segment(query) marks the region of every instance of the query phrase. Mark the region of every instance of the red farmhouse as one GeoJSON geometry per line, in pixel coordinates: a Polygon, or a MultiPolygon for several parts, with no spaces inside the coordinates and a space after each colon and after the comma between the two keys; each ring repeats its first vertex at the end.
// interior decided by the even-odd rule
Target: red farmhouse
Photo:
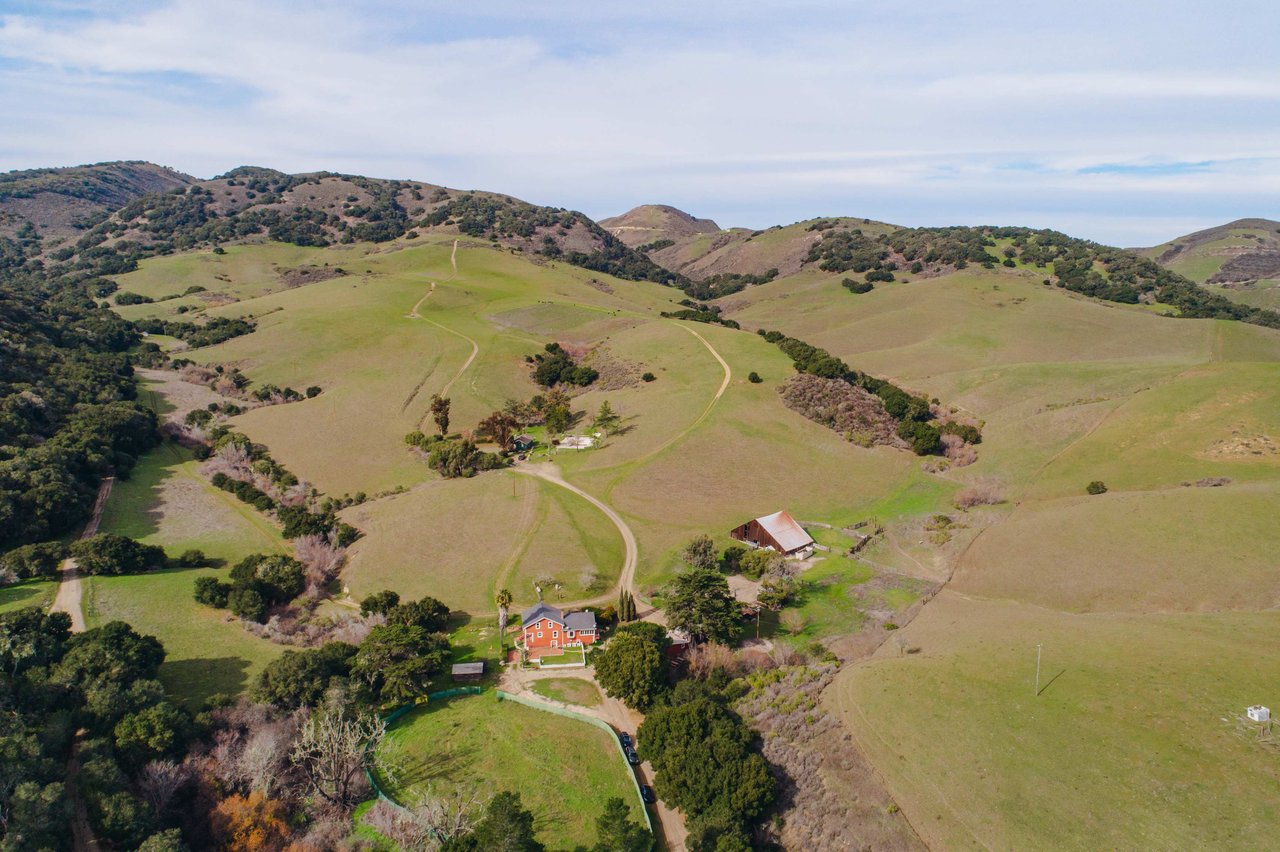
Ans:
{"type": "Polygon", "coordinates": [[[545,603],[540,603],[522,612],[522,637],[524,646],[531,656],[537,657],[544,652],[557,652],[564,647],[587,647],[599,638],[594,612],[581,611],[565,614],[557,608],[545,603]]]}

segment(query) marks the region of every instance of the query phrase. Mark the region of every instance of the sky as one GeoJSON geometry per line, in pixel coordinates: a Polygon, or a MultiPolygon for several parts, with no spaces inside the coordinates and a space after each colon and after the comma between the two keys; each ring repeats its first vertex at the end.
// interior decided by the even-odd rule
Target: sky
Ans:
{"type": "Polygon", "coordinates": [[[727,226],[764,227],[827,215],[864,216],[905,225],[1010,224],[1049,227],[1114,245],[1148,245],[1239,217],[1280,215],[1280,4],[1267,0],[1213,4],[1180,0],[915,0],[648,0],[638,3],[495,0],[465,3],[424,0],[251,0],[0,0],[0,170],[128,159],[150,160],[204,178],[250,163],[292,172],[326,170],[497,191],[602,218],[644,203],[667,203],[727,226]]]}

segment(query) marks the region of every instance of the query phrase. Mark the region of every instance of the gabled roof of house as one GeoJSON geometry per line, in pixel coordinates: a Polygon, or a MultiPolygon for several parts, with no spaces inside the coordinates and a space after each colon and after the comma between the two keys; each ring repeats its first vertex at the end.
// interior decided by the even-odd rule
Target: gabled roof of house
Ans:
{"type": "Polygon", "coordinates": [[[478,662],[460,663],[452,664],[452,675],[483,675],[485,665],[483,661],[478,662]]]}
{"type": "Polygon", "coordinates": [[[545,617],[562,624],[566,622],[561,610],[544,602],[540,602],[522,612],[522,626],[527,626],[545,617]]]}
{"type": "Polygon", "coordinates": [[[784,551],[789,552],[809,546],[814,545],[814,540],[792,517],[787,511],[783,510],[770,515],[764,516],[756,519],[760,525],[779,545],[784,551]]]}
{"type": "Polygon", "coordinates": [[[565,625],[567,629],[577,631],[595,631],[597,626],[595,614],[590,611],[577,611],[565,615],[565,625]]]}

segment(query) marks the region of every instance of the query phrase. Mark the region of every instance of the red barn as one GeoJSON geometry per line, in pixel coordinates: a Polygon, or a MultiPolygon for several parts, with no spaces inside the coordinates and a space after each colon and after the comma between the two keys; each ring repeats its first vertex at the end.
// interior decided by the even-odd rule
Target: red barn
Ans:
{"type": "Polygon", "coordinates": [[[815,542],[809,534],[785,510],[754,519],[730,531],[731,538],[757,547],[768,547],[785,556],[793,558],[805,558],[812,554],[815,542]]]}
{"type": "Polygon", "coordinates": [[[565,614],[557,608],[545,603],[540,603],[522,612],[522,642],[530,656],[536,657],[545,652],[559,653],[561,649],[568,647],[586,647],[594,643],[599,636],[594,612],[581,611],[565,614]]]}

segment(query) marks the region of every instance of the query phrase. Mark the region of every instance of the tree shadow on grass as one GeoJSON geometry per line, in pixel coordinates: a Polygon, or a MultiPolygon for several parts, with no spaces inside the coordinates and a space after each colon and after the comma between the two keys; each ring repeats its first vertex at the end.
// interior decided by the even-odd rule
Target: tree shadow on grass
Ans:
{"type": "Polygon", "coordinates": [[[393,761],[395,785],[401,789],[422,788],[438,783],[457,785],[466,782],[471,776],[474,762],[481,752],[478,745],[468,745],[445,748],[432,748],[412,753],[402,746],[393,761]]]}
{"type": "Polygon", "coordinates": [[[197,658],[168,661],[161,666],[159,676],[167,691],[180,698],[190,706],[204,705],[210,697],[220,694],[235,695],[244,691],[249,687],[248,678],[249,663],[240,657],[219,657],[215,658],[197,658]]]}
{"type": "Polygon", "coordinates": [[[0,607],[7,609],[41,605],[47,592],[47,587],[42,580],[25,580],[12,585],[0,587],[0,607]]]}

